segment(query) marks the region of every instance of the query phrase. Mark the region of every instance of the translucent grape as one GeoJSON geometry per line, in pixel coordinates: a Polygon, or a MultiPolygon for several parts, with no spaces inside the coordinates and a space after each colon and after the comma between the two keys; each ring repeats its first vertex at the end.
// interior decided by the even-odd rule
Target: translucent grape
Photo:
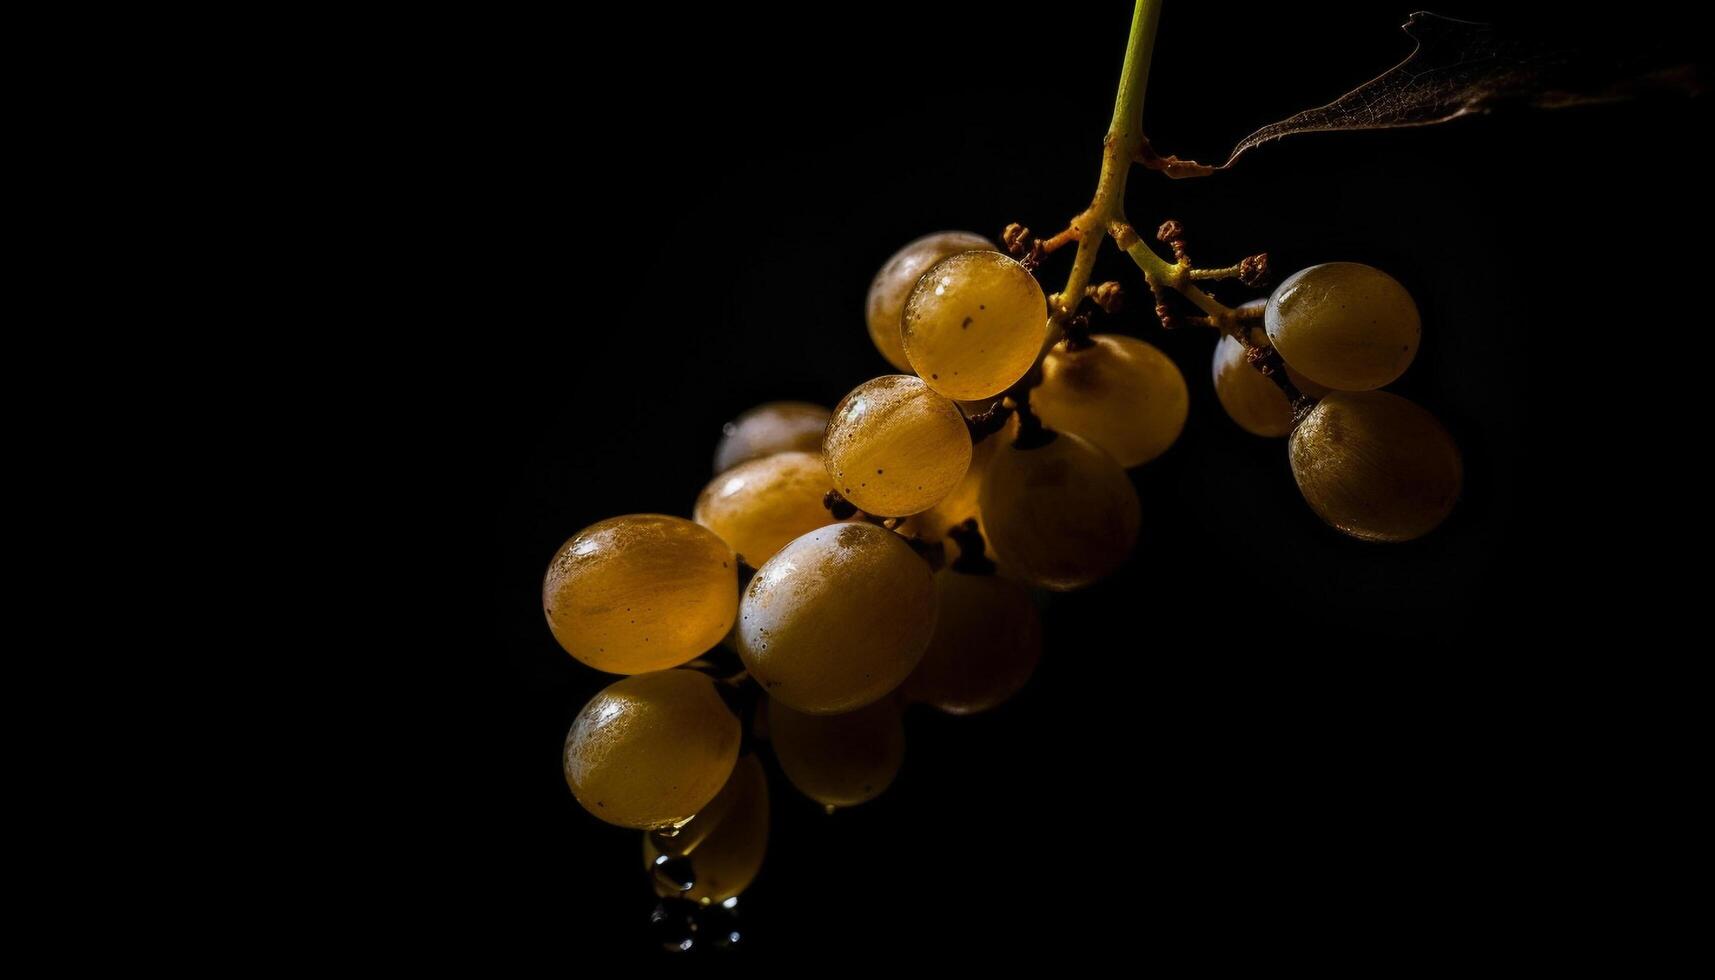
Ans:
{"type": "Polygon", "coordinates": [[[1371,390],[1395,381],[1411,363],[1420,341],[1420,318],[1415,302],[1401,284],[1382,271],[1360,263],[1336,262],[1308,267],[1283,281],[1268,300],[1264,322],[1273,345],[1294,369],[1325,387],[1340,390],[1371,390]]]}
{"type": "Polygon", "coordinates": [[[999,449],[984,479],[978,501],[996,560],[1027,583],[1062,592],[1091,584],[1118,568],[1128,557],[1137,536],[1141,518],[1139,500],[1127,474],[1108,454],[1076,435],[1061,432],[1046,445],[1024,450],[1009,444],[999,449]]]}
{"type": "Polygon", "coordinates": [[[831,413],[824,407],[804,402],[769,402],[751,409],[723,427],[723,435],[715,454],[714,469],[717,474],[749,460],[787,451],[818,451],[831,413]]]}
{"type": "Polygon", "coordinates": [[[938,612],[936,630],[922,660],[903,686],[906,697],[956,715],[974,714],[1000,705],[1022,689],[1035,669],[1043,648],[1040,617],[1029,593],[1018,584],[992,574],[968,574],[948,568],[937,573],[938,612]]]}
{"type": "Polygon", "coordinates": [[[736,554],[716,533],[690,521],[665,515],[641,514],[613,518],[589,526],[562,545],[549,565],[543,586],[544,611],[553,635],[563,648],[590,667],[613,673],[638,673],[681,665],[717,644],[733,624],[738,602],[736,554]]]}
{"type": "Polygon", "coordinates": [[[995,396],[1012,386],[1031,368],[1046,341],[1048,326],[1046,299],[1034,276],[1018,262],[996,251],[973,251],[951,256],[934,265],[917,284],[905,304],[902,332],[904,348],[913,370],[938,392],[954,399],[980,399],[995,396]]]}
{"type": "Polygon", "coordinates": [[[774,698],[768,703],[770,736],[780,766],[794,786],[810,798],[830,808],[855,806],[877,797],[891,784],[902,764],[905,746],[901,706],[897,698],[888,698],[860,710],[833,716],[804,714],[774,698]]]}
{"type": "Polygon", "coordinates": [[[908,372],[912,370],[904,349],[901,336],[902,312],[907,298],[925,271],[948,256],[971,250],[993,250],[996,246],[987,239],[974,233],[958,231],[943,231],[916,239],[899,250],[878,271],[870,286],[866,303],[866,313],[870,335],[878,351],[898,370],[908,372]]]}
{"type": "Polygon", "coordinates": [[[657,876],[657,892],[664,897],[677,896],[706,905],[723,902],[742,893],[756,877],[766,855],[770,821],[768,784],[764,770],[755,755],[746,755],[738,761],[729,780],[714,801],[671,839],[648,833],[643,835],[644,868],[655,871],[661,858],[689,860],[692,887],[687,890],[657,876]]]}
{"type": "Polygon", "coordinates": [[[899,685],[918,662],[932,634],[935,615],[935,585],[928,565],[896,534],[870,524],[846,523],[817,529],[791,542],[758,570],[743,597],[737,630],[741,659],[769,696],[808,713],[829,714],[850,711],[879,699],[899,685]]]}
{"type": "Polygon", "coordinates": [[[1413,402],[1387,392],[1335,392],[1320,401],[1293,433],[1289,443],[1291,466],[1300,490],[1313,510],[1332,527],[1363,540],[1395,542],[1417,538],[1439,525],[1452,509],[1462,484],[1462,461],[1456,444],[1434,416],[1413,402]]]}
{"type": "MultiPolygon", "coordinates": [[[[1282,390],[1248,363],[1244,346],[1233,337],[1224,335],[1215,348],[1212,361],[1212,375],[1217,396],[1223,407],[1236,424],[1252,434],[1267,437],[1286,436],[1292,429],[1291,406],[1282,390]]],[[[1303,394],[1319,399],[1329,391],[1287,365],[1287,375],[1303,394]]],[[[1268,300],[1254,300],[1240,308],[1263,308],[1268,300]]],[[[1252,335],[1258,343],[1268,345],[1265,334],[1253,330],[1252,335]]]]}
{"type": "Polygon", "coordinates": [[[834,520],[822,500],[833,485],[818,453],[786,452],[745,462],[715,477],[701,493],[692,512],[696,522],[715,532],[752,565],[758,567],[791,540],[834,520]]]}
{"type": "Polygon", "coordinates": [[[733,770],[740,741],[740,724],[726,706],[709,677],[693,671],[672,669],[624,678],[601,691],[579,712],[568,734],[564,750],[564,772],[575,797],[590,812],[605,821],[622,826],[645,829],[668,826],[691,818],[718,794],[733,770]]]}
{"type": "Polygon", "coordinates": [[[1188,388],[1176,364],[1154,345],[1128,336],[1097,334],[1090,347],[1069,351],[1065,342],[1056,345],[1044,360],[1042,384],[1031,392],[1031,406],[1049,428],[1078,435],[1106,451],[1124,467],[1133,467],[1154,459],[1170,447],[1182,431],[1188,412],[1188,388]]]}
{"type": "Polygon", "coordinates": [[[872,515],[900,517],[924,512],[952,492],[967,473],[973,451],[969,431],[956,405],[915,377],[890,374],[862,384],[839,403],[828,426],[822,449],[824,461],[835,488],[851,503],[872,515]]]}

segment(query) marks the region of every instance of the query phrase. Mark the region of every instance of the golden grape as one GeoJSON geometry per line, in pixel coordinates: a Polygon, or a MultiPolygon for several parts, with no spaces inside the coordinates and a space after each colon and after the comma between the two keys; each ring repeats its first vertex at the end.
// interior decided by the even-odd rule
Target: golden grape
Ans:
{"type": "Polygon", "coordinates": [[[723,437],[717,447],[714,463],[715,472],[720,473],[749,460],[786,451],[819,451],[830,413],[826,408],[809,403],[785,401],[767,403],[751,409],[723,427],[723,437]]]}
{"type": "Polygon", "coordinates": [[[786,452],[747,461],[715,477],[701,493],[692,512],[695,521],[716,533],[753,566],[760,566],[789,541],[811,530],[835,521],[822,501],[833,485],[818,453],[786,452]]]}
{"type": "Polygon", "coordinates": [[[1395,542],[1417,538],[1439,525],[1451,511],[1462,484],[1462,461],[1456,443],[1432,414],[1409,400],[1387,392],[1336,392],[1321,400],[1293,432],[1289,444],[1292,472],[1305,499],[1321,519],[1342,532],[1364,540],[1395,542]]]}
{"type": "Polygon", "coordinates": [[[692,670],[667,670],[623,678],[599,692],[577,715],[564,744],[564,772],[575,797],[588,811],[607,822],[642,830],[684,822],[706,806],[719,792],[733,771],[740,740],[740,725],[716,691],[713,679],[692,670]]]}
{"type": "Polygon", "coordinates": [[[1127,335],[1092,335],[1090,347],[1069,351],[1066,342],[1057,343],[1043,362],[1043,381],[1030,395],[1031,406],[1047,427],[1080,436],[1109,453],[1123,467],[1137,466],[1156,458],[1173,444],[1184,426],[1188,410],[1188,388],[1176,364],[1155,346],[1127,335]]]}
{"type": "Polygon", "coordinates": [[[929,566],[897,534],[866,523],[846,523],[817,529],[791,542],[758,570],[743,597],[737,630],[741,658],[750,673],[770,696],[805,712],[828,714],[850,711],[877,700],[899,685],[917,664],[934,630],[935,588],[929,566]]]}
{"type": "Polygon", "coordinates": [[[998,395],[1016,383],[1033,365],[1047,338],[1048,324],[1046,299],[1034,276],[1018,262],[996,251],[973,251],[945,258],[924,274],[905,303],[902,332],[904,348],[912,368],[933,388],[950,399],[981,399],[998,395]]]}
{"type": "Polygon", "coordinates": [[[768,704],[770,736],[778,762],[792,784],[807,796],[827,807],[852,807],[877,797],[890,785],[901,767],[905,748],[900,699],[889,697],[859,710],[834,716],[804,714],[773,698],[768,704]]]}
{"type": "Polygon", "coordinates": [[[765,772],[755,755],[747,755],[738,760],[727,783],[715,799],[672,839],[646,833],[642,836],[645,868],[653,871],[660,856],[690,860],[692,887],[688,890],[657,880],[656,891],[664,897],[680,897],[706,905],[723,902],[742,893],[757,876],[766,854],[770,820],[768,787],[765,772]]]}
{"type": "Polygon", "coordinates": [[[903,375],[888,375],[865,382],[845,397],[834,410],[822,448],[824,462],[836,488],[850,503],[875,516],[900,517],[920,513],[947,496],[967,473],[972,453],[970,433],[956,405],[917,378],[903,375]]]}
{"type": "Polygon", "coordinates": [[[608,519],[587,527],[561,546],[548,567],[543,586],[544,611],[553,635],[563,648],[590,667],[613,673],[639,673],[681,665],[717,644],[733,624],[738,602],[736,554],[716,533],[690,521],[665,515],[641,514],[608,519]]]}
{"type": "Polygon", "coordinates": [[[1421,336],[1420,316],[1414,300],[1401,284],[1383,271],[1360,263],[1336,262],[1308,267],[1283,281],[1268,300],[1264,320],[1268,336],[1284,360],[1300,373],[1326,387],[1339,390],[1371,390],[1390,383],[1403,374],[1414,358],[1421,336]]]}
{"type": "Polygon", "coordinates": [[[1139,501],[1128,475],[1109,455],[1075,434],[1060,432],[1046,445],[1023,450],[1011,444],[1000,447],[983,480],[979,503],[996,561],[1028,584],[1061,591],[1083,587],[1107,575],[1126,561],[1138,534],[1141,517],[1139,501]]]}
{"type": "MultiPolygon", "coordinates": [[[[1212,376],[1218,399],[1233,421],[1248,432],[1263,437],[1286,436],[1292,429],[1292,413],[1290,403],[1279,387],[1248,363],[1244,346],[1230,335],[1224,335],[1213,351],[1212,376]]],[[[1301,392],[1312,398],[1321,398],[1329,391],[1287,365],[1287,376],[1301,392]]],[[[1269,346],[1267,336],[1253,330],[1252,337],[1263,346],[1269,346]]],[[[1254,300],[1240,308],[1264,306],[1267,300],[1254,300]]]]}
{"type": "Polygon", "coordinates": [[[938,613],[935,633],[923,658],[902,689],[908,698],[956,715],[974,714],[1000,705],[1021,690],[1033,672],[1043,650],[1040,617],[1029,593],[1020,585],[994,574],[967,574],[950,568],[937,572],[938,613]]]}
{"type": "Polygon", "coordinates": [[[902,313],[907,297],[927,269],[948,256],[971,250],[993,250],[996,246],[987,239],[974,233],[958,231],[943,231],[916,239],[899,250],[878,271],[870,286],[866,302],[866,314],[870,335],[877,349],[893,367],[906,373],[912,370],[904,349],[901,335],[902,313]]]}

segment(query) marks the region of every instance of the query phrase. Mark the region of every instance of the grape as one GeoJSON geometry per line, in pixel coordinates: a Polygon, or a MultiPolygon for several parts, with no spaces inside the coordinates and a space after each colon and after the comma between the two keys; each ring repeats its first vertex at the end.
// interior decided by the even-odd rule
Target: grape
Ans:
{"type": "Polygon", "coordinates": [[[1268,300],[1264,320],[1268,336],[1284,360],[1303,375],[1333,390],[1368,390],[1378,388],[1397,379],[1411,363],[1420,340],[1420,316],[1412,297],[1395,279],[1380,270],[1359,263],[1337,262],[1308,267],[1283,281],[1268,300]]]}
{"type": "Polygon", "coordinates": [[[996,246],[983,236],[963,231],[943,231],[918,238],[897,251],[877,273],[870,286],[866,302],[866,313],[870,335],[877,349],[894,368],[906,372],[912,371],[901,338],[902,312],[908,296],[926,270],[948,256],[971,250],[993,250],[996,246]]]}
{"type": "Polygon", "coordinates": [[[832,483],[818,453],[786,452],[745,462],[715,477],[700,494],[693,511],[695,521],[716,533],[752,565],[758,567],[792,539],[834,520],[822,501],[832,483]]]}
{"type": "Polygon", "coordinates": [[[968,574],[949,568],[936,573],[938,612],[935,633],[922,660],[903,686],[907,697],[955,715],[973,714],[998,706],[1021,690],[1034,670],[1043,650],[1040,617],[1029,593],[1019,585],[993,574],[968,574]]]}
{"type": "Polygon", "coordinates": [[[638,673],[681,665],[717,644],[734,622],[738,601],[736,554],[716,533],[690,521],[665,515],[641,514],[608,519],[585,528],[558,549],[543,582],[543,606],[551,631],[561,646],[584,664],[612,673],[638,673]]]}
{"type": "Polygon", "coordinates": [[[835,488],[851,503],[872,515],[901,517],[921,513],[948,495],[966,474],[973,451],[969,431],[957,407],[916,377],[889,374],[866,382],[847,395],[834,410],[823,445],[823,458],[835,488]]]}
{"type": "Polygon", "coordinates": [[[1063,592],[1088,585],[1118,568],[1126,560],[1137,537],[1141,518],[1139,500],[1127,474],[1109,455],[1074,434],[1061,432],[1045,445],[1023,450],[1011,444],[1000,447],[984,479],[978,501],[996,560],[1027,583],[1063,592]]]}
{"type": "Polygon", "coordinates": [[[769,830],[769,796],[765,772],[755,755],[746,755],[737,762],[727,783],[715,800],[672,839],[649,833],[643,835],[644,868],[654,871],[660,858],[689,860],[692,887],[687,890],[657,879],[657,893],[664,897],[677,896],[706,905],[723,902],[744,892],[759,871],[766,853],[769,830]]]}
{"type": "Polygon", "coordinates": [[[692,670],[667,670],[627,677],[603,689],[578,713],[564,744],[564,771],[575,797],[590,812],[608,823],[643,829],[669,826],[691,818],[715,797],[732,773],[740,741],[740,725],[716,691],[713,679],[692,670]]]}
{"type": "MultiPolygon", "coordinates": [[[[945,540],[949,530],[970,518],[978,519],[979,532],[981,527],[981,515],[978,503],[983,476],[989,463],[1002,443],[1010,441],[1016,423],[1009,419],[1007,427],[975,444],[971,463],[965,476],[955,489],[933,507],[914,517],[903,530],[928,542],[937,542],[945,540]]],[[[957,545],[950,545],[949,559],[958,555],[957,545]]]]}
{"type": "Polygon", "coordinates": [[[771,741],[782,769],[793,785],[810,798],[829,808],[855,806],[877,797],[891,784],[903,762],[904,738],[900,700],[890,697],[857,711],[834,716],[804,714],[774,698],[768,704],[771,741]]]}
{"type": "Polygon", "coordinates": [[[1306,501],[1323,520],[1340,531],[1363,540],[1395,542],[1417,538],[1439,525],[1452,509],[1462,484],[1462,461],[1456,444],[1434,416],[1413,402],[1387,392],[1334,392],[1319,402],[1292,434],[1289,449],[1293,474],[1306,501]]]}
{"type": "Polygon", "coordinates": [[[741,659],[767,694],[802,711],[824,715],[850,711],[879,699],[899,685],[918,663],[934,629],[935,589],[930,568],[897,534],[869,524],[847,523],[816,529],[790,543],[759,569],[743,597],[737,630],[741,659]]]}
{"type": "Polygon", "coordinates": [[[1093,346],[1071,351],[1064,342],[1057,344],[1043,361],[1043,382],[1030,393],[1031,407],[1048,428],[1077,434],[1107,452],[1124,467],[1136,466],[1156,458],[1173,444],[1184,426],[1188,409],[1188,388],[1176,364],[1155,346],[1125,335],[1092,335],[1093,346]]]}
{"type": "MultiPolygon", "coordinates": [[[[1223,407],[1236,424],[1252,434],[1267,437],[1286,436],[1292,429],[1292,406],[1279,387],[1248,363],[1244,346],[1232,336],[1224,336],[1214,349],[1212,371],[1216,393],[1223,407]]],[[[1287,365],[1287,376],[1300,391],[1312,398],[1321,398],[1329,391],[1287,365]]],[[[1239,309],[1258,308],[1266,305],[1267,300],[1253,300],[1239,309]]],[[[1253,332],[1252,336],[1263,346],[1269,346],[1267,336],[1253,332]]]]}
{"type": "Polygon", "coordinates": [[[974,251],[951,256],[934,265],[915,286],[904,307],[902,332],[904,348],[912,368],[935,390],[951,399],[980,399],[995,396],[1011,387],[1031,368],[1046,341],[1048,328],[1046,299],[1034,276],[1016,261],[996,251],[974,251]]]}
{"type": "Polygon", "coordinates": [[[751,409],[723,427],[723,437],[716,449],[714,469],[717,474],[749,460],[787,451],[818,451],[830,414],[827,409],[810,403],[786,401],[766,403],[751,409]]]}

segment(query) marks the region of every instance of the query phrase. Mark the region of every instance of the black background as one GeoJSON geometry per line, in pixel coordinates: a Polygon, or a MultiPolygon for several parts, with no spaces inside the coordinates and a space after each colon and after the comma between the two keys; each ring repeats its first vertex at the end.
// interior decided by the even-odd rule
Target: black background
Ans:
{"type": "MultiPolygon", "coordinates": [[[[1029,689],[992,715],[960,720],[912,709],[906,764],[893,789],[873,803],[828,817],[771,771],[775,821],[768,862],[741,904],[745,957],[806,965],[855,955],[1146,952],[1154,943],[1208,951],[1333,950],[1361,935],[1414,955],[1507,928],[1529,890],[1573,872],[1550,856],[1546,801],[1580,798],[1577,773],[1602,763],[1603,722],[1562,695],[1577,675],[1568,645],[1615,611],[1606,548],[1630,534],[1598,436],[1647,418],[1646,405],[1595,405],[1630,382],[1594,341],[1637,318],[1595,272],[1672,238],[1695,182],[1691,141],[1708,115],[1699,102],[1672,100],[1470,119],[1434,129],[1302,136],[1252,152],[1232,173],[1177,183],[1137,170],[1127,208],[1140,230],[1177,217],[1200,265],[1270,251],[1278,277],[1322,260],[1369,261],[1405,282],[1424,313],[1424,345],[1398,390],[1432,409],[1458,438],[1468,467],[1464,500],[1441,530],[1409,546],[1369,547],[1325,529],[1296,494],[1281,441],[1250,437],[1226,419],[1209,385],[1210,333],[1162,333],[1141,301],[1100,326],[1156,342],[1178,361],[1192,392],[1189,424],[1171,452],[1135,473],[1145,517],[1134,561],[1117,577],[1046,606],[1047,655],[1029,689]]],[[[997,233],[1010,220],[1050,233],[1089,201],[1125,42],[1129,4],[1075,4],[1015,12],[971,6],[865,6],[842,15],[626,9],[604,30],[519,22],[475,32],[452,65],[446,150],[463,192],[443,206],[474,265],[478,323],[447,345],[431,471],[478,526],[476,578],[492,599],[490,629],[455,653],[456,706],[479,783],[435,792],[456,814],[451,931],[497,952],[655,957],[645,926],[652,899],[634,833],[602,824],[575,805],[558,768],[563,735],[584,700],[609,681],[560,652],[540,616],[539,579],[553,548],[585,524],[624,512],[690,513],[724,421],[764,400],[803,399],[831,405],[857,383],[888,370],[864,331],[863,297],[873,271],[905,240],[942,228],[997,233]]],[[[1328,100],[1404,57],[1403,7],[1362,2],[1268,7],[1170,2],[1163,16],[1144,121],[1159,149],[1208,160],[1263,123],[1328,100]]],[[[1624,24],[1553,24],[1516,8],[1466,2],[1440,12],[1546,29],[1618,29],[1673,46],[1692,26],[1643,6],[1624,24]]],[[[1096,274],[1142,292],[1137,270],[1109,247],[1096,274]]],[[[1069,250],[1042,270],[1050,290],[1064,279],[1069,250]]]]}

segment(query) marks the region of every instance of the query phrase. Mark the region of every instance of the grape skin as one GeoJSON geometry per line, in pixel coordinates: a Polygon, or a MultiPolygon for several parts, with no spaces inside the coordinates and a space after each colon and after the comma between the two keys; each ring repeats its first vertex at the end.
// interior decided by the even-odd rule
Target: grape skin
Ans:
{"type": "Polygon", "coordinates": [[[634,675],[603,688],[578,714],[566,738],[563,761],[566,779],[578,801],[591,813],[609,823],[640,829],[660,828],[685,821],[705,807],[719,792],[733,771],[740,740],[740,725],[715,690],[711,678],[690,670],[668,670],[634,675]]]}
{"type": "Polygon", "coordinates": [[[629,674],[664,669],[685,663],[717,644],[733,624],[737,609],[737,561],[732,549],[715,533],[689,520],[658,514],[635,514],[609,519],[589,526],[563,544],[550,563],[543,584],[544,613],[554,637],[567,652],[597,670],[629,674]]]}
{"type": "Polygon", "coordinates": [[[723,437],[717,446],[713,471],[718,474],[749,460],[787,451],[818,451],[831,413],[825,407],[805,402],[784,401],[766,403],[751,409],[723,427],[723,437]]]}
{"type": "Polygon", "coordinates": [[[983,236],[963,231],[943,231],[924,236],[909,243],[889,258],[873,278],[866,301],[866,317],[871,338],[877,349],[895,369],[906,373],[912,370],[902,341],[902,314],[907,299],[925,271],[948,256],[971,250],[993,250],[997,247],[983,236]]]}
{"type": "Polygon", "coordinates": [[[1284,280],[1269,298],[1264,319],[1267,334],[1283,359],[1298,372],[1330,389],[1356,391],[1377,389],[1398,379],[1410,365],[1420,342],[1421,322],[1415,302],[1403,286],[1383,271],[1360,263],[1336,262],[1309,267],[1284,280]]]}
{"type": "Polygon", "coordinates": [[[1142,520],[1137,494],[1126,472],[1106,453],[1075,434],[1060,432],[1049,444],[1025,450],[1011,444],[1002,448],[991,463],[983,483],[979,503],[996,561],[1024,582],[1059,592],[1087,586],[1117,569],[1129,557],[1142,520]]]}
{"type": "Polygon", "coordinates": [[[954,490],[966,474],[973,453],[969,431],[955,403],[931,390],[920,378],[890,374],[864,383],[847,395],[835,409],[822,446],[823,459],[835,487],[848,501],[871,515],[901,518],[927,510],[954,490]]]}
{"type": "MultiPolygon", "coordinates": [[[[1218,399],[1231,419],[1247,432],[1264,437],[1283,437],[1290,433],[1293,423],[1291,405],[1283,391],[1248,362],[1244,345],[1231,335],[1223,335],[1212,355],[1212,377],[1218,399]]],[[[1314,400],[1328,394],[1328,389],[1308,379],[1288,365],[1287,376],[1302,393],[1314,400]]],[[[1266,305],[1266,298],[1245,303],[1239,310],[1258,309],[1266,305]]],[[[1266,335],[1252,331],[1252,336],[1262,346],[1270,345],[1266,335]]]]}
{"type": "Polygon", "coordinates": [[[1041,618],[1029,593],[1020,585],[993,574],[968,574],[949,568],[936,573],[938,613],[935,633],[918,667],[907,680],[903,690],[910,700],[928,704],[948,714],[965,715],[989,710],[1007,701],[1026,685],[1040,658],[1042,645],[1041,618]]]}
{"type": "Polygon", "coordinates": [[[690,859],[694,887],[684,891],[657,881],[656,890],[663,897],[679,897],[705,905],[721,903],[742,893],[758,874],[766,855],[770,824],[770,803],[766,774],[755,755],[746,755],[738,761],[724,788],[706,810],[697,814],[676,837],[660,842],[648,832],[643,835],[644,869],[652,870],[659,854],[690,859]],[[707,817],[709,825],[699,827],[707,817]]]}
{"type": "Polygon", "coordinates": [[[1048,338],[1047,302],[1034,276],[1018,262],[996,251],[974,251],[947,257],[923,275],[905,304],[902,332],[904,348],[912,369],[933,388],[950,399],[972,400],[993,397],[1014,385],[1031,368],[1048,338]]]}
{"type": "Polygon", "coordinates": [[[1047,427],[1060,431],[1074,433],[1097,445],[1127,469],[1151,461],[1171,447],[1182,431],[1188,413],[1189,395],[1185,379],[1174,362],[1155,346],[1129,336],[1096,334],[1090,338],[1093,346],[1071,351],[1064,342],[1057,344],[1043,361],[1043,382],[1031,392],[1031,406],[1047,427]]]}
{"type": "Polygon", "coordinates": [[[897,534],[869,524],[847,523],[817,529],[791,542],[758,570],[743,597],[736,634],[741,658],[748,670],[770,696],[806,713],[829,714],[851,711],[878,700],[899,685],[916,666],[934,631],[936,593],[930,568],[897,534]]]}
{"type": "Polygon", "coordinates": [[[1348,535],[1367,541],[1398,542],[1414,539],[1434,529],[1448,516],[1460,492],[1463,473],[1461,456],[1453,439],[1431,413],[1405,398],[1386,392],[1334,392],[1317,404],[1291,436],[1289,448],[1292,471],[1305,500],[1325,522],[1348,535]]]}
{"type": "Polygon", "coordinates": [[[800,712],[775,698],[768,704],[770,735],[776,756],[789,781],[805,795],[827,807],[851,807],[878,797],[893,781],[902,765],[905,746],[901,706],[897,698],[888,698],[860,710],[835,716],[819,716],[800,712]]]}
{"type": "Polygon", "coordinates": [[[760,566],[792,539],[835,520],[822,502],[832,483],[818,453],[786,452],[747,461],[715,477],[700,494],[692,513],[695,522],[715,532],[752,566],[760,566]]]}

